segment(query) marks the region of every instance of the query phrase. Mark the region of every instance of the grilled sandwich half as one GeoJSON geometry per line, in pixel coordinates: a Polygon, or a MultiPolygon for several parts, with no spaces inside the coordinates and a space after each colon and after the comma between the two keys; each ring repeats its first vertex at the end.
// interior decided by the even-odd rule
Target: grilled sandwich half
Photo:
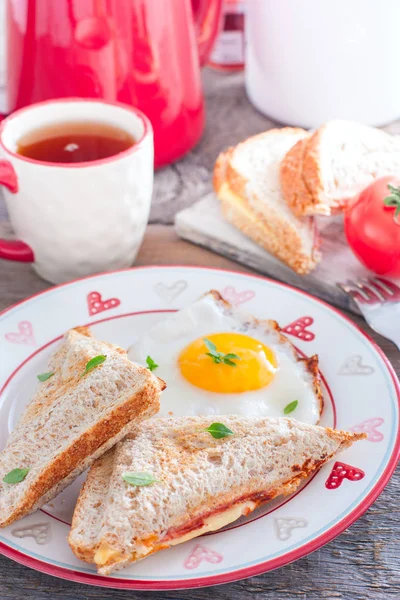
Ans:
{"type": "Polygon", "coordinates": [[[292,419],[222,416],[223,425],[232,433],[216,440],[206,429],[213,423],[212,417],[186,417],[151,420],[144,424],[95,462],[81,491],[75,511],[69,538],[69,543],[75,555],[84,561],[96,564],[99,573],[104,575],[146,557],[157,551],[186,541],[207,532],[217,530],[254,510],[259,505],[280,495],[292,493],[306,476],[357,440],[363,439],[365,435],[304,424],[292,419]]]}
{"type": "Polygon", "coordinates": [[[213,183],[215,191],[221,202],[222,211],[226,219],[248,237],[300,274],[306,274],[315,268],[321,257],[319,250],[319,238],[313,218],[299,218],[295,216],[282,195],[281,185],[279,177],[280,163],[288,151],[298,142],[307,138],[309,134],[303,129],[287,127],[281,129],[273,129],[246,139],[238,145],[223,152],[218,156],[214,169],[213,183]]]}
{"type": "Polygon", "coordinates": [[[128,433],[133,425],[156,413],[159,408],[159,397],[165,384],[146,369],[129,361],[125,351],[120,347],[94,339],[87,328],[78,328],[67,333],[62,344],[50,358],[45,381],[39,383],[36,393],[26,408],[0,456],[0,527],[6,526],[43,505],[56,495],[107,450],[128,433]]]}

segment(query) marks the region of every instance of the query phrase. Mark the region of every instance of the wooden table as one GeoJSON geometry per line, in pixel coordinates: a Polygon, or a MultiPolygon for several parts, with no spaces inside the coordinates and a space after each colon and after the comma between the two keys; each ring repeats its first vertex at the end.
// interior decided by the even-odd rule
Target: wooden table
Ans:
{"type": "MultiPolygon", "coordinates": [[[[93,599],[134,600],[145,598],[216,600],[246,599],[250,598],[278,600],[373,600],[400,599],[400,469],[372,507],[351,528],[325,547],[298,561],[279,570],[244,581],[212,588],[186,591],[150,593],[108,590],[67,582],[34,571],[0,556],[0,600],[40,599],[59,600],[93,599]]],[[[244,95],[241,76],[217,76],[209,72],[205,74],[206,94],[210,111],[206,133],[200,145],[182,161],[157,173],[151,221],[136,264],[140,265],[161,264],[190,264],[250,271],[242,266],[178,239],[171,225],[175,212],[210,189],[210,169],[219,150],[251,134],[271,127],[271,122],[251,108],[244,95]]],[[[35,275],[29,265],[0,261],[0,310],[50,286],[35,275]]],[[[370,330],[362,319],[348,315],[377,341],[400,375],[400,355],[393,345],[370,330]]],[[[4,209],[0,207],[0,218],[4,218],[4,209]]]]}

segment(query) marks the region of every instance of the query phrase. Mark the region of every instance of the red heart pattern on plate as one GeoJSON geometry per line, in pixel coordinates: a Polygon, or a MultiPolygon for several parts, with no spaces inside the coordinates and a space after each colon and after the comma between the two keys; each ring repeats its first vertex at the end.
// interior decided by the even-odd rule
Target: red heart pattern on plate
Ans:
{"type": "Polygon", "coordinates": [[[89,293],[87,297],[89,315],[92,316],[101,312],[114,308],[118,307],[121,303],[118,298],[111,298],[103,301],[100,292],[94,291],[89,293]]]}
{"type": "Polygon", "coordinates": [[[341,462],[336,461],[334,465],[330,474],[325,483],[325,487],[330,490],[339,488],[341,485],[344,479],[348,479],[350,481],[359,481],[364,478],[365,472],[359,468],[351,466],[341,462]]]}
{"type": "Polygon", "coordinates": [[[223,555],[202,545],[197,544],[194,548],[190,553],[184,562],[184,567],[187,569],[192,569],[196,568],[204,561],[214,564],[220,563],[223,559],[223,555]]]}
{"type": "Polygon", "coordinates": [[[33,327],[31,322],[27,321],[22,321],[18,323],[18,332],[10,332],[5,334],[5,338],[10,342],[20,344],[35,345],[35,339],[33,333],[33,327]]]}
{"type": "Polygon", "coordinates": [[[296,337],[304,341],[313,341],[315,338],[315,334],[307,329],[314,321],[312,317],[308,316],[304,316],[291,323],[282,329],[281,331],[288,334],[296,337]]]}
{"type": "Polygon", "coordinates": [[[250,300],[255,297],[255,292],[250,290],[246,290],[239,292],[232,286],[228,286],[224,288],[221,294],[225,300],[235,307],[250,300]]]}
{"type": "Polygon", "coordinates": [[[354,426],[349,428],[349,430],[358,433],[362,432],[367,433],[367,440],[374,443],[381,442],[384,438],[384,434],[376,429],[384,423],[384,419],[380,417],[374,417],[365,420],[362,422],[354,426]]]}

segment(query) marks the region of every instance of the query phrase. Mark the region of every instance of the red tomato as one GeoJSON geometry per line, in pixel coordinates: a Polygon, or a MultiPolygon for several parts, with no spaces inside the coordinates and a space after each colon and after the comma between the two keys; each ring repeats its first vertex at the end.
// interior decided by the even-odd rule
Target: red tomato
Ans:
{"type": "Polygon", "coordinates": [[[400,178],[392,177],[385,177],[377,180],[364,190],[360,194],[354,201],[350,203],[345,213],[344,220],[345,233],[349,244],[358,259],[369,269],[380,275],[386,275],[400,276],[400,178]],[[388,184],[397,188],[397,191],[390,191],[388,184]],[[385,200],[390,196],[390,201],[386,200],[390,205],[385,204],[385,200]]]}

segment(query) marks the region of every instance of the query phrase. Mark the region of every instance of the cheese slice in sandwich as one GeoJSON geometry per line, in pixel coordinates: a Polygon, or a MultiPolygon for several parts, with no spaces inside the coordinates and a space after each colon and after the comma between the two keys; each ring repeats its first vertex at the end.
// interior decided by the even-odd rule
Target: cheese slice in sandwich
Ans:
{"type": "Polygon", "coordinates": [[[165,384],[146,369],[128,360],[125,350],[117,346],[99,341],[92,337],[88,329],[83,327],[68,331],[62,343],[49,360],[47,379],[39,383],[36,393],[26,408],[0,456],[0,527],[5,526],[42,506],[61,491],[102,454],[128,433],[134,424],[155,414],[159,408],[159,395],[165,384]]]}
{"type": "Polygon", "coordinates": [[[400,136],[389,134],[381,130],[354,122],[341,120],[334,120],[328,122],[314,132],[310,137],[299,140],[287,153],[280,165],[280,178],[283,195],[292,211],[298,216],[311,215],[330,215],[342,211],[349,201],[377,178],[388,175],[396,175],[400,170],[400,136]]]}
{"type": "Polygon", "coordinates": [[[96,564],[99,573],[104,575],[148,556],[159,550],[181,543],[210,531],[215,531],[254,510],[257,506],[282,494],[292,493],[309,474],[356,441],[365,438],[365,434],[352,433],[304,424],[292,419],[224,416],[222,422],[232,433],[217,440],[206,430],[213,422],[212,417],[186,417],[150,420],[144,424],[95,462],[82,489],[77,503],[69,536],[69,544],[77,557],[87,562],[96,564]],[[131,485],[139,475],[145,474],[153,483],[147,485],[131,485]]]}
{"type": "Polygon", "coordinates": [[[305,274],[314,269],[321,257],[318,249],[319,239],[313,218],[299,218],[295,216],[282,195],[279,176],[280,162],[293,145],[300,140],[307,138],[309,134],[303,129],[286,127],[282,129],[273,129],[250,138],[220,154],[215,164],[213,181],[215,190],[221,202],[223,214],[229,222],[269,252],[274,255],[298,273],[305,274]]]}

